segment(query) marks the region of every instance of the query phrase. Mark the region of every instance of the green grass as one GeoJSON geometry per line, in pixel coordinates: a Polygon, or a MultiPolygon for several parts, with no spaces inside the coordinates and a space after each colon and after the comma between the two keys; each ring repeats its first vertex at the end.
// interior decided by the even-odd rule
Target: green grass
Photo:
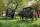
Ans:
{"type": "Polygon", "coordinates": [[[0,27],[40,27],[40,19],[39,17],[37,21],[29,22],[31,21],[27,21],[23,20],[25,21],[21,20],[0,20],[0,27]]]}

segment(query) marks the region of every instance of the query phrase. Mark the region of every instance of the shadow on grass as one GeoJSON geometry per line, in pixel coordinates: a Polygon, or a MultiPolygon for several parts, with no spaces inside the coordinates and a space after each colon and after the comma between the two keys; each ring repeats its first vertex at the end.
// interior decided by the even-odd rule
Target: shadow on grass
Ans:
{"type": "Polygon", "coordinates": [[[40,27],[40,25],[35,24],[33,25],[31,26],[33,27],[40,27]]]}
{"type": "Polygon", "coordinates": [[[21,20],[16,22],[20,23],[33,23],[33,21],[29,20],[21,20]]]}

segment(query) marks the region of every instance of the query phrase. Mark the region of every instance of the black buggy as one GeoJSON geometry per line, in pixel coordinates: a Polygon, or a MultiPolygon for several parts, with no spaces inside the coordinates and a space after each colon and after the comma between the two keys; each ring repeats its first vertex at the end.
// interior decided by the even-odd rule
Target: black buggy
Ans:
{"type": "MultiPolygon", "coordinates": [[[[25,19],[29,19],[27,18],[32,19],[32,22],[35,16],[33,14],[35,11],[35,9],[31,7],[26,7],[28,8],[23,8],[23,12],[22,10],[18,15],[22,17],[22,20],[25,16],[25,19]]],[[[36,19],[37,19],[37,18],[36,17],[36,19]]]]}

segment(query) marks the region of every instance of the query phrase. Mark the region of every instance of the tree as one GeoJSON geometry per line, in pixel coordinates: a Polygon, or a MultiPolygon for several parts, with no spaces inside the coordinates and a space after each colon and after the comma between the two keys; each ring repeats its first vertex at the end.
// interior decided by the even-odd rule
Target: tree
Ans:
{"type": "Polygon", "coordinates": [[[4,7],[4,3],[0,0],[0,16],[1,16],[5,6],[4,7]]]}

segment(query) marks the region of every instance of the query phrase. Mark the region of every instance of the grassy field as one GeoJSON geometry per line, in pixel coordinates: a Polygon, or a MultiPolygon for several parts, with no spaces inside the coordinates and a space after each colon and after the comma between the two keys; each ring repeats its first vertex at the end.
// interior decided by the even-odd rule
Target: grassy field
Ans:
{"type": "Polygon", "coordinates": [[[40,19],[39,17],[37,21],[30,22],[32,21],[22,20],[0,20],[0,27],[40,27],[40,19]]]}

